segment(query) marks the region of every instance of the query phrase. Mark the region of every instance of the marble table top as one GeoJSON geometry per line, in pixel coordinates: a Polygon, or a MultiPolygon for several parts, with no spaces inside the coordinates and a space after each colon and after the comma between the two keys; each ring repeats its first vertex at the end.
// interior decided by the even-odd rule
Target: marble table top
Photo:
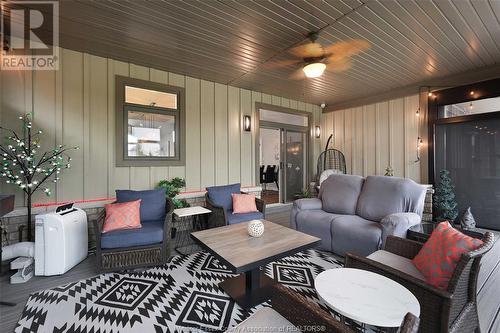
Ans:
{"type": "Polygon", "coordinates": [[[183,217],[197,215],[211,213],[211,210],[201,206],[193,206],[191,207],[190,207],[174,209],[173,214],[174,214],[178,217],[183,217]]]}
{"type": "Polygon", "coordinates": [[[356,321],[370,325],[382,327],[399,327],[406,313],[410,312],[418,317],[420,313],[420,306],[416,297],[407,289],[398,283],[381,275],[372,272],[350,268],[338,268],[324,271],[315,278],[315,287],[319,296],[325,302],[340,314],[356,321]]]}

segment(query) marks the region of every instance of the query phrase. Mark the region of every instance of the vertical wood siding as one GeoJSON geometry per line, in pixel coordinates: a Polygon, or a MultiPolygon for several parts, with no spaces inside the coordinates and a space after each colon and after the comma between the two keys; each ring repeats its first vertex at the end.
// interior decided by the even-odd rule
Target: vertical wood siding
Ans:
{"type": "MultiPolygon", "coordinates": [[[[115,189],[147,189],[155,187],[158,181],[178,176],[186,179],[186,191],[200,190],[207,186],[241,182],[243,186],[255,185],[255,102],[262,102],[312,112],[315,126],[321,123],[321,110],[318,106],[259,92],[247,90],[146,67],[65,49],[61,49],[60,71],[12,72],[0,71],[0,123],[5,127],[19,129],[18,115],[33,111],[35,126],[44,130],[42,149],[48,149],[60,144],[80,146],[80,150],[72,152],[72,168],[63,172],[60,183],[48,185],[53,189],[53,197],[37,194],[34,203],[113,197],[115,189]],[[115,167],[115,75],[126,76],[186,88],[186,166],[134,167],[115,167]],[[242,132],[242,115],[252,115],[252,132],[242,132]]],[[[22,206],[24,202],[23,193],[6,184],[0,182],[0,193],[16,193],[17,206],[22,206]]],[[[313,147],[314,162],[321,149],[320,139],[315,139],[313,147]]]]}
{"type": "Polygon", "coordinates": [[[344,153],[346,160],[348,173],[365,176],[370,175],[383,175],[389,164],[394,170],[395,176],[408,177],[420,183],[421,177],[421,166],[421,162],[416,162],[417,154],[417,139],[419,135],[419,125],[416,111],[419,106],[419,94],[363,106],[336,111],[331,113],[323,114],[321,118],[322,127],[326,132],[322,135],[321,144],[324,145],[329,135],[334,132],[335,141],[333,146],[344,153]]]}

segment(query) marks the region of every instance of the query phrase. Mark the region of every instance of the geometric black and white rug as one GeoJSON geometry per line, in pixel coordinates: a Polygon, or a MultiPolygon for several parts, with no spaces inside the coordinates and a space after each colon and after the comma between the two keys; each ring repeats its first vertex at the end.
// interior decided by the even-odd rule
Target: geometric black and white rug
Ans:
{"type": "MultiPolygon", "coordinates": [[[[102,274],[88,279],[51,289],[31,294],[14,332],[77,332],[81,333],[156,332],[223,332],[241,322],[258,309],[270,303],[264,303],[248,311],[241,308],[226,294],[218,287],[218,283],[234,275],[214,257],[206,252],[198,252],[193,254],[175,256],[168,264],[139,272],[102,274]]],[[[279,282],[293,289],[314,302],[319,302],[314,287],[314,278],[324,270],[343,266],[342,260],[329,253],[316,250],[308,250],[269,264],[265,267],[265,273],[279,282]]]]}

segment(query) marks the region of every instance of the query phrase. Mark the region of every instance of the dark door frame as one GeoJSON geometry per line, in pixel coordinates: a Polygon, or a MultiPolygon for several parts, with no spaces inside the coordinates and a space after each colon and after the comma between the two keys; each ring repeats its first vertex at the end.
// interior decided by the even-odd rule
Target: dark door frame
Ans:
{"type": "MultiPolygon", "coordinates": [[[[272,111],[298,115],[308,116],[308,126],[306,127],[263,121],[262,122],[263,127],[282,129],[306,133],[306,148],[307,155],[305,163],[305,182],[304,186],[307,187],[311,179],[310,170],[312,170],[313,156],[313,143],[314,138],[312,134],[313,122],[313,114],[306,111],[302,111],[284,107],[259,102],[255,102],[255,133],[256,137],[255,142],[255,163],[254,167],[255,173],[255,179],[259,179],[260,165],[259,151],[260,137],[260,129],[261,125],[260,116],[260,109],[264,109],[272,111]]],[[[280,190],[285,185],[283,170],[280,170],[280,190]]],[[[280,201],[283,199],[280,194],[280,201]]],[[[282,150],[279,154],[283,155],[282,150]]]]}
{"type": "Polygon", "coordinates": [[[448,124],[465,122],[477,120],[500,118],[500,112],[495,112],[462,116],[450,118],[439,118],[439,114],[443,111],[445,105],[467,102],[471,102],[477,100],[496,97],[500,97],[500,78],[484,81],[456,87],[434,91],[428,96],[428,113],[429,145],[428,149],[429,153],[428,163],[429,177],[429,183],[435,184],[434,173],[435,175],[435,134],[436,126],[442,124],[448,124]]]}

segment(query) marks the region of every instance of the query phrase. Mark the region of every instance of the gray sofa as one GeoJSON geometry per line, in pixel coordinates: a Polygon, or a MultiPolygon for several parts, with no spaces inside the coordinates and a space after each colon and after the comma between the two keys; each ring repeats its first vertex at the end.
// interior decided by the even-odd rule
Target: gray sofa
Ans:
{"type": "Polygon", "coordinates": [[[318,198],[296,200],[293,205],[290,224],[292,228],[323,239],[319,248],[327,250],[343,256],[348,252],[359,255],[366,256],[382,248],[386,238],[390,235],[405,237],[408,229],[412,226],[420,223],[423,212],[426,188],[409,179],[380,176],[370,176],[366,178],[352,175],[332,175],[322,183],[318,198]]]}

